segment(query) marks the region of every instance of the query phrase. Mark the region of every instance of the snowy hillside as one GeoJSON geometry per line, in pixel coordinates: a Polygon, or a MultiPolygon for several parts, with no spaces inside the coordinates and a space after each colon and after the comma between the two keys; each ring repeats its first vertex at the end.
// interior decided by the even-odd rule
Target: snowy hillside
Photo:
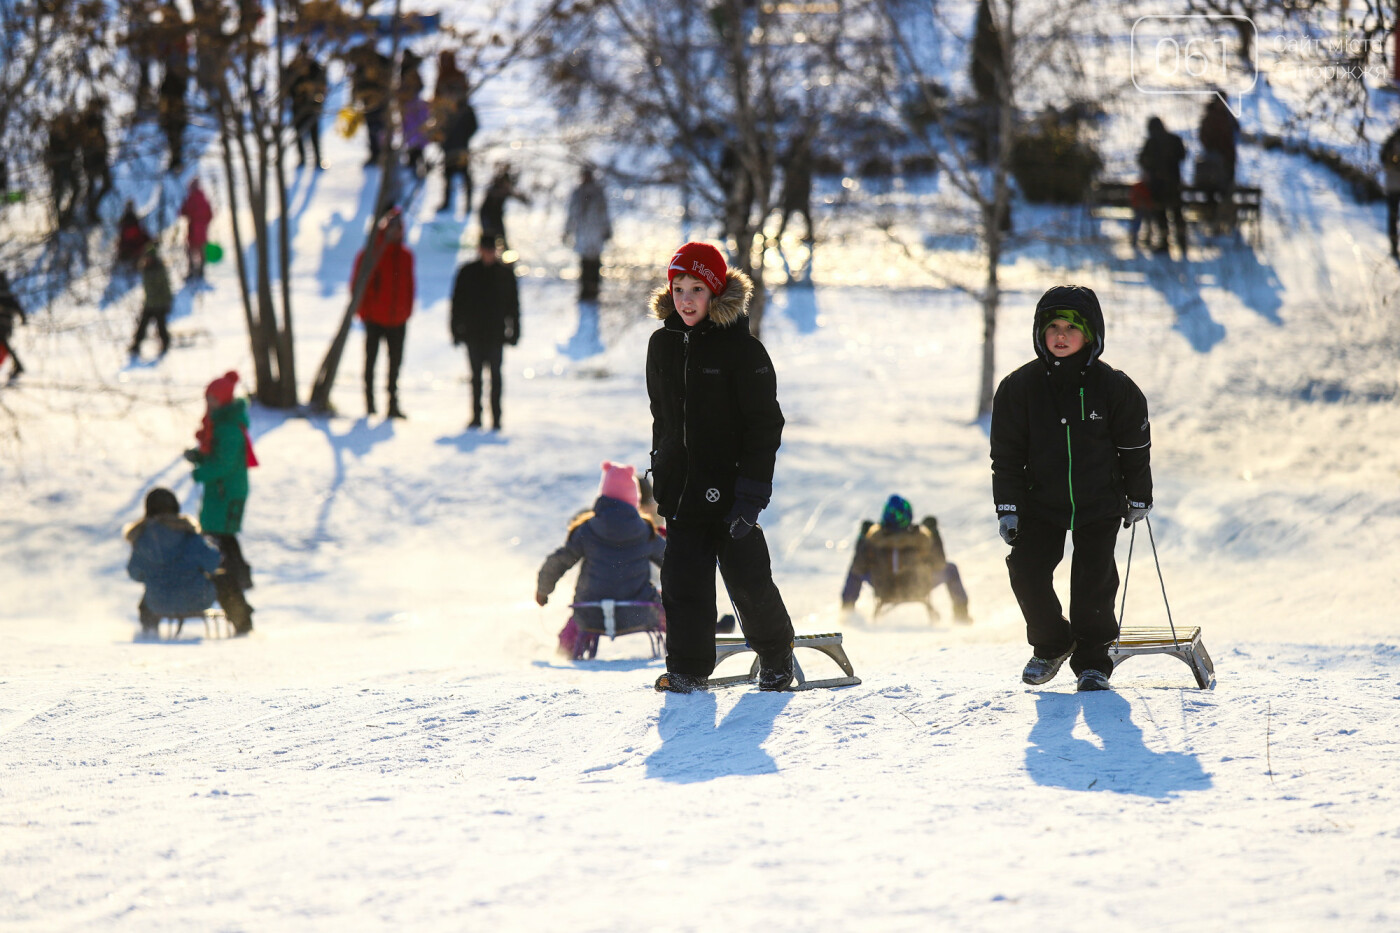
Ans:
{"type": "MultiPolygon", "coordinates": [[[[1153,409],[1156,542],[1175,624],[1202,627],[1220,683],[1202,692],[1176,659],[1134,658],[1117,670],[1110,694],[1077,695],[1067,674],[1039,689],[1018,681],[1028,650],[995,528],[985,425],[974,421],[981,311],[958,293],[876,284],[887,259],[851,239],[818,246],[816,288],[778,288],[764,328],[787,421],[766,527],[777,581],[800,632],[841,631],[862,686],[775,696],[743,690],[664,698],[649,689],[660,668],[637,637],[602,644],[598,661],[566,663],[553,652],[572,576],[544,609],[533,603],[535,574],[573,514],[593,499],[603,458],[645,465],[650,431],[642,365],[650,324],[637,313],[605,322],[606,351],[583,357],[557,199],[509,209],[510,238],[522,255],[523,341],[507,353],[504,432],[470,432],[465,360],[448,339],[446,295],[476,221],[435,217],[436,178],[409,224],[420,276],[400,387],[407,421],[361,417],[361,331],[354,331],[333,399],[341,415],[314,420],[254,409],[257,456],[242,545],[255,571],[255,632],[247,639],[140,642],[121,532],[152,485],[170,485],[193,512],[200,496],[181,455],[199,422],[204,384],[232,367],[252,376],[231,264],[211,267],[211,289],[182,291],[172,325],[189,339],[158,364],[123,356],[136,293],[72,311],[82,327],[48,328],[39,316],[16,338],[30,371],[0,397],[17,430],[0,456],[0,634],[0,930],[525,929],[1393,930],[1400,926],[1400,651],[1394,595],[1400,585],[1400,272],[1386,256],[1381,206],[1357,206],[1325,171],[1289,155],[1247,153],[1268,186],[1262,248],[1209,244],[1188,264],[1131,254],[1118,231],[1083,252],[1031,248],[1013,257],[996,358],[1005,372],[1031,357],[1029,315],[1044,286],[1070,280],[1095,287],[1106,309],[1108,361],[1135,377],[1153,409]],[[942,591],[938,623],[904,609],[872,622],[868,592],[851,618],[838,610],[853,534],[893,491],[934,515],[971,595],[972,626],[954,626],[942,591]]],[[[298,175],[293,190],[298,360],[306,382],[335,329],[370,206],[362,140],[327,135],[329,172],[298,175]]],[[[665,254],[680,235],[671,220],[646,217],[615,191],[619,265],[665,254]]],[[[1128,624],[1166,624],[1150,548],[1138,535],[1126,608],[1128,624]]],[[[505,87],[482,107],[487,144],[506,139],[505,87]]],[[[568,177],[549,164],[537,170],[562,192],[568,177]]]]}

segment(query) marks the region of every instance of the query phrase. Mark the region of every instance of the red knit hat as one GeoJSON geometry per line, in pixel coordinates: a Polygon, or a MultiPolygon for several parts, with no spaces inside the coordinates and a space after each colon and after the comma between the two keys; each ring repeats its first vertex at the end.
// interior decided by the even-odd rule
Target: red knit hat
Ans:
{"type": "Polygon", "coordinates": [[[676,276],[684,274],[691,275],[703,281],[714,295],[722,292],[727,282],[727,265],[721,252],[714,246],[700,242],[691,242],[680,247],[671,260],[668,269],[668,285],[676,276]]]}
{"type": "Polygon", "coordinates": [[[206,396],[211,399],[214,407],[224,407],[232,402],[236,385],[239,380],[238,372],[230,371],[209,383],[206,392],[206,396]]]}
{"type": "Polygon", "coordinates": [[[605,460],[602,464],[602,476],[599,489],[599,495],[619,500],[628,504],[635,508],[639,505],[640,499],[639,490],[635,475],[635,467],[623,464],[615,464],[605,460]]]}

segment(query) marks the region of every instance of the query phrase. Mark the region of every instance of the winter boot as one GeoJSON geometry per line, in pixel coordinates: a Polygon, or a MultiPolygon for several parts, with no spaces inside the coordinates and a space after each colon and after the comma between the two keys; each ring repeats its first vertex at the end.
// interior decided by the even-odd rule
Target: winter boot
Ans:
{"type": "Polygon", "coordinates": [[[667,671],[660,676],[655,684],[655,691],[660,692],[691,693],[708,689],[708,679],[704,677],[697,677],[675,672],[667,671]]]}
{"type": "Polygon", "coordinates": [[[1079,675],[1077,686],[1078,692],[1095,691],[1106,691],[1111,689],[1108,675],[1096,669],[1086,669],[1079,675]]]}
{"type": "Polygon", "coordinates": [[[1073,653],[1075,646],[1073,642],[1062,654],[1049,659],[1045,659],[1034,656],[1029,660],[1023,670],[1022,679],[1024,683],[1032,685],[1041,685],[1053,679],[1062,665],[1073,653]]]}
{"type": "Polygon", "coordinates": [[[402,411],[399,406],[397,396],[391,393],[387,414],[389,418],[402,420],[406,419],[406,415],[402,411]]]}
{"type": "Polygon", "coordinates": [[[970,616],[967,603],[962,603],[954,606],[954,621],[960,623],[969,624],[973,621],[970,616]]]}
{"type": "Polygon", "coordinates": [[[367,415],[375,415],[377,410],[374,399],[373,391],[371,387],[367,386],[365,392],[365,406],[367,415]]]}
{"type": "Polygon", "coordinates": [[[758,682],[760,691],[783,691],[788,689],[792,684],[794,677],[794,663],[792,646],[790,643],[782,657],[771,660],[761,658],[758,682]]]}

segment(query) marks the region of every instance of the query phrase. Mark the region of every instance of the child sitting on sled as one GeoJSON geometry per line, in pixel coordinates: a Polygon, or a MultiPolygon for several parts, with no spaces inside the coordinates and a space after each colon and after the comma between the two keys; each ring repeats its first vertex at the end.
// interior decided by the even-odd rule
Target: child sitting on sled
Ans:
{"type": "Polygon", "coordinates": [[[882,607],[904,602],[918,602],[927,604],[931,618],[936,618],[930,599],[933,590],[943,583],[947,585],[953,606],[955,620],[969,623],[968,598],[956,566],[947,560],[935,517],[927,516],[918,524],[914,524],[912,505],[900,495],[891,495],[887,501],[878,524],[866,521],[863,525],[842,595],[843,610],[853,609],[863,585],[869,582],[877,599],[877,614],[882,607]]]}
{"type": "MultiPolygon", "coordinates": [[[[651,564],[661,565],[666,543],[654,524],[639,511],[640,495],[634,467],[604,461],[598,496],[592,508],[579,514],[570,522],[565,543],[548,557],[539,571],[535,599],[543,607],[563,574],[582,561],[572,602],[589,603],[605,600],[659,604],[660,599],[651,577],[651,564]]],[[[559,653],[576,660],[596,655],[598,634],[580,628],[575,611],[559,634],[559,653]]],[[[655,607],[618,607],[646,612],[651,628],[660,629],[663,624],[655,607]]]]}
{"type": "Polygon", "coordinates": [[[124,538],[133,546],[127,572],[133,580],[146,585],[138,610],[142,634],[148,637],[156,635],[160,618],[183,618],[200,615],[215,603],[216,591],[212,576],[222,562],[220,550],[203,536],[192,517],[180,514],[177,497],[168,488],[158,487],[148,493],[145,500],[145,518],[124,528],[124,538]]]}

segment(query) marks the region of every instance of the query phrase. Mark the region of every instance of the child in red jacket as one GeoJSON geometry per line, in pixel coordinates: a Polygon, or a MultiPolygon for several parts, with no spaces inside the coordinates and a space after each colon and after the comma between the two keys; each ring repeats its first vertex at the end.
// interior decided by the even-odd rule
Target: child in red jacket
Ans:
{"type": "MultiPolygon", "coordinates": [[[[373,379],[380,340],[388,346],[388,368],[389,418],[405,418],[398,402],[397,381],[402,359],[407,320],[411,316],[415,295],[413,255],[403,243],[404,231],[401,209],[393,207],[380,219],[370,245],[371,266],[359,306],[358,315],[365,328],[365,364],[364,368],[366,409],[368,414],[376,414],[373,392],[373,379]]],[[[364,251],[356,256],[351,280],[352,289],[359,278],[364,251]]]]}

